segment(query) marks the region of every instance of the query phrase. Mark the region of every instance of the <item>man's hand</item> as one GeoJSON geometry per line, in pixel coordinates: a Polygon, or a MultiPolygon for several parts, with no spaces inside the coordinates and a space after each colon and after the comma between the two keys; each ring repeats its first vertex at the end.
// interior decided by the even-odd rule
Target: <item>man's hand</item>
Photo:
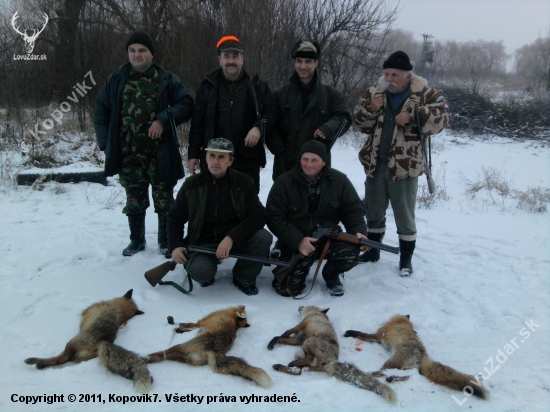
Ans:
{"type": "Polygon", "coordinates": [[[245,146],[252,147],[253,147],[257,144],[260,139],[261,135],[260,129],[256,126],[254,126],[248,133],[245,139],[244,138],[245,146]]]}
{"type": "MultiPolygon", "coordinates": [[[[363,239],[368,239],[368,237],[363,234],[357,231],[356,236],[358,239],[365,238],[363,239]]],[[[361,252],[365,252],[369,250],[369,247],[365,245],[361,245],[360,248],[360,250],[361,252]]]]}
{"type": "Polygon", "coordinates": [[[199,159],[188,159],[188,167],[191,175],[194,175],[195,173],[195,169],[199,171],[199,172],[201,171],[199,159]]]}
{"type": "Polygon", "coordinates": [[[317,242],[317,239],[310,237],[304,237],[300,243],[297,250],[305,256],[309,256],[308,255],[316,250],[315,246],[312,245],[312,242],[317,242]]]}
{"type": "Polygon", "coordinates": [[[406,125],[407,124],[411,121],[413,117],[411,113],[406,112],[402,112],[396,116],[395,119],[397,125],[402,126],[406,125]]]}
{"type": "Polygon", "coordinates": [[[380,93],[374,93],[376,94],[372,97],[371,102],[368,108],[369,111],[374,113],[378,111],[383,105],[384,103],[384,99],[382,94],[380,93]]]}
{"type": "Polygon", "coordinates": [[[150,138],[155,139],[160,138],[164,130],[163,123],[159,120],[155,120],[152,124],[148,130],[148,134],[150,138]]]}
{"type": "Polygon", "coordinates": [[[320,130],[322,129],[317,129],[314,133],[314,138],[326,139],[326,138],[325,134],[320,130]]]}
{"type": "Polygon", "coordinates": [[[177,247],[179,248],[175,248],[172,252],[172,258],[176,263],[181,264],[185,264],[187,263],[187,259],[184,253],[186,249],[185,247],[177,247]]]}
{"type": "Polygon", "coordinates": [[[233,244],[233,240],[228,236],[226,236],[218,246],[217,250],[216,251],[216,257],[219,259],[224,259],[228,258],[233,244]]]}

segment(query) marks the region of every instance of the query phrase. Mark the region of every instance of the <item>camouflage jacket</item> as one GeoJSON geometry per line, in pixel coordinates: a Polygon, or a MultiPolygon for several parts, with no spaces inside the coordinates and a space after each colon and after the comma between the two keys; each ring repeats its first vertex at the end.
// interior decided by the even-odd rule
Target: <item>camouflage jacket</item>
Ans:
{"type": "MultiPolygon", "coordinates": [[[[159,82],[156,105],[156,118],[163,123],[164,131],[161,137],[157,154],[157,166],[155,180],[161,182],[170,179],[181,179],[184,175],[184,171],[181,156],[179,152],[179,143],[172,133],[168,118],[167,106],[171,106],[176,125],[182,124],[191,118],[193,109],[193,100],[184,84],[176,75],[155,65],[158,74],[159,82]]],[[[114,72],[110,74],[95,100],[94,109],[94,125],[99,149],[105,152],[105,175],[110,176],[119,173],[122,162],[122,153],[120,142],[121,115],[123,102],[123,91],[130,72],[131,64],[127,62],[114,72]]]]}
{"type": "Polygon", "coordinates": [[[160,139],[151,139],[148,135],[148,130],[156,118],[156,102],[159,85],[158,73],[153,64],[146,72],[141,73],[132,68],[123,90],[123,97],[121,115],[120,144],[123,155],[138,154],[142,155],[146,154],[153,155],[157,154],[160,139]]]}
{"type": "MultiPolygon", "coordinates": [[[[417,177],[423,174],[426,166],[426,162],[423,154],[416,121],[414,117],[414,107],[418,104],[423,136],[426,139],[442,131],[449,122],[451,114],[446,100],[439,91],[428,86],[426,79],[412,73],[410,82],[411,94],[404,103],[401,111],[413,114],[413,120],[404,126],[396,126],[393,134],[388,164],[389,169],[395,181],[409,177],[417,177]]],[[[376,165],[384,121],[385,108],[388,103],[387,97],[384,93],[384,105],[376,113],[370,112],[368,108],[375,93],[380,92],[375,84],[364,93],[354,111],[354,127],[361,132],[368,135],[367,139],[359,153],[359,158],[368,177],[373,177],[376,165]]]]}

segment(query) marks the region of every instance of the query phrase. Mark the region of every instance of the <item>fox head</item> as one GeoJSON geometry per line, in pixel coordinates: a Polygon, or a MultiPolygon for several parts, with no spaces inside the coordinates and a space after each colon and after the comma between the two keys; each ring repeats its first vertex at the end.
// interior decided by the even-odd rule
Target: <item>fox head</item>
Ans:
{"type": "Polygon", "coordinates": [[[132,298],[133,289],[131,289],[127,292],[121,297],[113,299],[110,303],[118,310],[119,322],[123,323],[135,316],[138,315],[144,314],[144,312],[138,309],[137,305],[132,298]]]}
{"type": "Polygon", "coordinates": [[[321,314],[321,313],[326,315],[330,308],[324,308],[322,309],[318,307],[314,306],[301,306],[297,309],[302,316],[302,318],[310,314],[321,314]]]}
{"type": "Polygon", "coordinates": [[[237,306],[235,309],[236,321],[237,325],[237,329],[244,327],[250,327],[250,326],[247,321],[247,316],[244,305],[240,305],[242,306],[237,306]]]}

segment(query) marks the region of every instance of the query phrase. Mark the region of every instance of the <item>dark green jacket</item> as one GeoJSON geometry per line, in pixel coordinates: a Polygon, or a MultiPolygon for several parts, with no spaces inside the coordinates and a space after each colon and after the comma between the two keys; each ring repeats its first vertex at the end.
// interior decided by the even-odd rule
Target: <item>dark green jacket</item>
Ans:
{"type": "MultiPolygon", "coordinates": [[[[300,80],[296,72],[290,77],[288,83],[277,89],[274,94],[278,117],[278,125],[272,132],[267,135],[266,143],[268,148],[275,156],[273,171],[273,179],[292,168],[299,163],[299,152],[304,143],[312,139],[316,129],[320,128],[327,138],[325,142],[328,146],[345,118],[348,122],[342,132],[343,135],[351,125],[352,118],[340,91],[329,85],[322,84],[316,74],[313,80],[315,84],[310,96],[309,104],[302,116],[302,96],[300,88],[300,80]]],[[[327,164],[330,166],[330,152],[327,164]]]]}
{"type": "MultiPolygon", "coordinates": [[[[200,237],[205,217],[205,207],[207,199],[209,179],[213,179],[207,170],[187,178],[180,189],[167,217],[167,231],[170,251],[177,247],[184,247],[189,244],[196,244],[200,237]],[[188,234],[184,240],[184,226],[188,222],[188,234]]],[[[264,227],[267,220],[267,211],[260,201],[257,194],[253,179],[244,173],[229,168],[227,171],[229,179],[231,198],[227,200],[227,207],[233,207],[241,222],[225,234],[233,240],[233,251],[238,251],[244,246],[253,233],[264,227]]]]}
{"type": "MultiPolygon", "coordinates": [[[[161,182],[172,179],[181,179],[184,175],[183,165],[179,150],[180,144],[172,133],[168,119],[167,108],[171,106],[176,125],[182,124],[191,118],[193,109],[193,99],[189,94],[186,87],[176,75],[155,65],[159,76],[159,87],[157,95],[157,111],[156,118],[163,123],[164,130],[157,154],[156,181],[161,182]]],[[[95,100],[94,111],[94,125],[99,148],[105,152],[105,175],[110,176],[119,173],[122,157],[119,141],[120,137],[122,98],[124,87],[130,72],[131,64],[127,62],[114,72],[110,74],[95,100]]]]}
{"type": "Polygon", "coordinates": [[[354,187],[346,175],[334,169],[327,167],[323,168],[319,206],[312,215],[308,210],[308,189],[301,171],[300,164],[292,170],[281,175],[274,183],[269,194],[266,206],[268,213],[268,228],[282,243],[293,250],[297,250],[300,242],[304,237],[309,236],[316,230],[318,224],[326,228],[338,229],[340,221],[344,225],[346,232],[353,234],[358,232],[365,234],[367,230],[364,218],[363,205],[354,187]]]}
{"type": "MultiPolygon", "coordinates": [[[[239,141],[234,141],[235,150],[233,167],[240,169],[258,169],[266,165],[266,158],[264,146],[265,134],[271,130],[276,122],[276,109],[274,103],[273,95],[266,82],[261,80],[256,75],[251,79],[248,73],[243,70],[248,92],[245,104],[245,117],[243,124],[243,128],[246,132],[239,141]],[[246,134],[254,126],[258,127],[262,133],[261,141],[255,146],[251,148],[244,145],[246,134]],[[256,105],[257,101],[260,120],[256,115],[256,105]]],[[[226,136],[214,136],[216,127],[216,114],[219,84],[223,69],[219,68],[205,77],[196,93],[194,111],[189,136],[188,159],[201,159],[201,167],[204,171],[206,166],[204,149],[212,138],[226,136]]]]}

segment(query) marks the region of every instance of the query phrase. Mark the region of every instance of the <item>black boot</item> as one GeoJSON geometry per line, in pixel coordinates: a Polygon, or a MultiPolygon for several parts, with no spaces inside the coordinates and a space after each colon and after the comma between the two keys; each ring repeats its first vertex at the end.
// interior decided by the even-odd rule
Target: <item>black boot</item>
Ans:
{"type": "Polygon", "coordinates": [[[145,217],[146,213],[144,212],[137,214],[129,214],[128,219],[130,231],[130,244],[123,250],[122,254],[125,256],[131,256],[145,249],[146,244],[145,235],[145,217]]]}
{"type": "MultiPolygon", "coordinates": [[[[372,248],[368,251],[359,256],[359,261],[364,263],[367,262],[377,262],[380,257],[380,250],[378,249],[372,248]]],[[[379,233],[367,232],[367,239],[375,241],[380,242],[384,239],[385,232],[379,233]]]]}
{"type": "Polygon", "coordinates": [[[167,227],[167,216],[159,213],[158,216],[158,241],[159,253],[165,256],[168,260],[172,255],[168,247],[166,225],[167,227]]]}
{"type": "Polygon", "coordinates": [[[338,273],[336,276],[332,276],[328,277],[323,273],[323,277],[326,283],[327,288],[330,295],[333,296],[343,296],[344,294],[344,289],[342,284],[340,280],[340,276],[338,273]]]}
{"type": "Polygon", "coordinates": [[[406,241],[399,238],[400,256],[400,264],[399,262],[400,275],[403,277],[408,277],[413,273],[412,262],[411,262],[414,250],[415,250],[415,246],[416,240],[410,241],[406,241]]]}

